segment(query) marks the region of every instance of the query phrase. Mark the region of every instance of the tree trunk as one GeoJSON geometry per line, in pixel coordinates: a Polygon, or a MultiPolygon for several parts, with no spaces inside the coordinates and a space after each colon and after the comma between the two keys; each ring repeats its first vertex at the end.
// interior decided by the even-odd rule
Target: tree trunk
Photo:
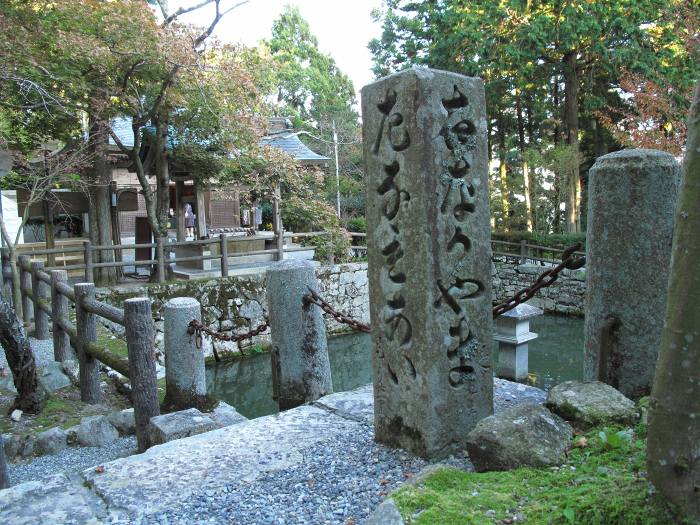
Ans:
{"type": "MultiPolygon", "coordinates": [[[[553,206],[552,231],[555,233],[561,233],[562,230],[561,225],[561,188],[562,184],[561,177],[561,173],[555,170],[553,188],[554,199],[553,206]]],[[[555,73],[552,91],[553,103],[557,116],[560,109],[559,80],[559,75],[555,73]]],[[[553,132],[553,142],[556,149],[560,144],[561,132],[559,124],[559,119],[555,117],[555,124],[553,132]]]]}
{"type": "Polygon", "coordinates": [[[39,388],[35,360],[23,327],[17,316],[5,298],[0,295],[0,343],[3,347],[8,364],[13,375],[15,387],[18,393],[9,411],[17,409],[30,413],[38,413],[41,409],[45,395],[39,388]]]}
{"type": "Polygon", "coordinates": [[[510,217],[509,196],[507,176],[506,142],[502,119],[499,117],[497,125],[497,130],[499,142],[499,148],[498,152],[499,158],[499,174],[501,189],[502,219],[502,224],[505,231],[509,230],[510,217]]]}
{"type": "MultiPolygon", "coordinates": [[[[155,160],[156,180],[156,188],[155,192],[156,198],[155,208],[156,224],[152,226],[155,237],[162,237],[167,238],[168,234],[169,211],[170,207],[170,195],[169,156],[167,148],[168,132],[168,121],[160,118],[155,120],[156,132],[155,148],[156,148],[155,160]]],[[[158,280],[158,271],[156,265],[156,270],[152,276],[153,281],[158,280]]],[[[169,250],[165,250],[165,254],[169,257],[169,250]]],[[[167,274],[169,266],[165,264],[167,274]]],[[[167,280],[168,276],[163,277],[167,280]]],[[[198,214],[202,212],[198,210],[198,214]]]]}
{"type": "Polygon", "coordinates": [[[516,94],[516,102],[518,129],[519,144],[522,166],[524,193],[526,209],[526,225],[527,231],[533,231],[532,208],[530,186],[530,180],[528,163],[526,159],[526,153],[525,132],[522,111],[520,94],[516,94]]]}
{"type": "Polygon", "coordinates": [[[564,121],[566,132],[566,143],[571,146],[575,154],[575,158],[567,177],[566,214],[567,231],[571,233],[580,231],[580,209],[581,189],[578,157],[579,147],[578,134],[579,130],[578,115],[578,78],[576,68],[576,51],[567,53],[564,57],[564,74],[565,88],[564,121]]]}
{"type": "Polygon", "coordinates": [[[649,478],[658,490],[674,503],[681,506],[694,521],[700,521],[700,456],[697,451],[700,437],[700,338],[697,315],[700,310],[700,185],[700,81],[696,87],[695,96],[690,112],[683,175],[676,212],[666,316],[650,404],[647,452],[649,478]]]}
{"type": "MultiPolygon", "coordinates": [[[[110,191],[111,171],[108,165],[107,156],[107,144],[109,124],[104,118],[91,116],[90,137],[91,150],[94,156],[93,163],[92,199],[89,216],[91,221],[90,228],[90,236],[92,244],[107,245],[112,245],[111,200],[110,191]]],[[[115,267],[107,268],[102,267],[95,270],[97,286],[109,286],[117,283],[117,273],[115,267]]],[[[114,250],[101,250],[94,253],[94,262],[114,262],[114,250]]]]}

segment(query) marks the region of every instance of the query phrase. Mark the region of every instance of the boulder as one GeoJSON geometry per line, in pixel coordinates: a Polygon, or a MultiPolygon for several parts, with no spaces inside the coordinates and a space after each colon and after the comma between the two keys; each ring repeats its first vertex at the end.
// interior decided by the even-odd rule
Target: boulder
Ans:
{"type": "Polygon", "coordinates": [[[77,386],[79,383],[79,364],[77,360],[67,359],[62,362],[62,369],[64,373],[68,376],[71,382],[77,386]]]}
{"type": "Polygon", "coordinates": [[[565,451],[569,444],[573,435],[573,430],[567,422],[538,404],[524,404],[506,410],[498,414],[482,419],[467,436],[467,451],[476,471],[499,470],[508,470],[524,466],[542,467],[562,464],[565,458],[565,451]]]}
{"type": "Polygon", "coordinates": [[[18,409],[16,409],[12,411],[10,415],[10,419],[14,422],[19,422],[23,413],[23,411],[18,409]]]}
{"type": "Polygon", "coordinates": [[[74,425],[76,426],[69,427],[66,431],[67,441],[68,445],[75,445],[78,443],[78,439],[77,435],[79,427],[78,425],[74,425]]]}
{"type": "Polygon", "coordinates": [[[548,394],[545,404],[553,412],[583,428],[612,423],[634,424],[638,416],[634,402],[629,399],[611,386],[599,381],[586,382],[574,381],[567,381],[552,388],[548,394]]]}
{"type": "Polygon", "coordinates": [[[83,418],[77,429],[77,441],[81,446],[99,447],[103,446],[116,440],[119,436],[117,430],[114,428],[106,417],[102,415],[83,418]]]}
{"type": "Polygon", "coordinates": [[[365,525],[404,525],[404,522],[400,513],[393,499],[389,498],[385,500],[370,514],[365,522],[365,525]]]}
{"type": "Polygon", "coordinates": [[[41,365],[38,370],[38,383],[48,392],[52,392],[71,385],[71,379],[64,373],[62,364],[56,361],[50,361],[41,365]]]}
{"type": "Polygon", "coordinates": [[[20,438],[20,442],[19,455],[24,458],[27,458],[33,456],[35,451],[36,445],[36,437],[30,434],[20,438]]]}
{"type": "Polygon", "coordinates": [[[55,427],[41,433],[37,437],[37,446],[40,452],[47,454],[56,454],[67,447],[67,435],[65,431],[58,427],[55,427]]]}
{"type": "Polygon", "coordinates": [[[208,415],[221,427],[237,424],[249,420],[243,416],[232,406],[222,401],[220,401],[216,408],[208,415]]]}
{"type": "Polygon", "coordinates": [[[135,423],[134,408],[124,409],[126,410],[112,412],[107,417],[112,426],[116,428],[120,435],[135,435],[135,423]]]}
{"type": "Polygon", "coordinates": [[[148,431],[152,444],[161,444],[174,440],[210,431],[220,427],[209,415],[205,414],[194,408],[189,409],[170,413],[151,418],[148,431]]]}
{"type": "Polygon", "coordinates": [[[8,368],[3,367],[0,364],[0,390],[4,390],[12,394],[16,394],[17,392],[14,383],[13,377],[8,368]]]}
{"type": "Polygon", "coordinates": [[[8,460],[14,459],[19,453],[21,447],[22,441],[21,437],[15,434],[8,434],[2,434],[5,455],[8,460]]]}

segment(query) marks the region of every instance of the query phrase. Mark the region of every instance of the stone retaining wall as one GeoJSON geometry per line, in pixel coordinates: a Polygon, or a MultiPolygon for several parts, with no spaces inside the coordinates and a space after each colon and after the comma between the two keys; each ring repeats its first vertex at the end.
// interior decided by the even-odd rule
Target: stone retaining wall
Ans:
{"type": "MultiPolygon", "coordinates": [[[[231,334],[245,333],[263,323],[267,312],[267,301],[263,274],[256,275],[194,280],[136,286],[123,286],[98,290],[98,298],[120,307],[126,298],[147,295],[153,299],[152,305],[158,333],[157,344],[161,346],[163,334],[163,306],[171,298],[184,296],[197,298],[202,305],[202,320],[211,329],[231,334]]],[[[316,271],[320,286],[320,294],[337,310],[365,323],[369,323],[367,263],[347,264],[317,267],[316,271]]],[[[583,315],[585,287],[585,270],[573,271],[564,270],[552,286],[541,291],[531,303],[549,312],[583,315]]],[[[494,301],[500,302],[511,296],[520,289],[530,285],[545,268],[537,265],[517,265],[497,260],[493,266],[493,283],[494,301]]],[[[346,329],[329,316],[324,315],[328,333],[335,333],[346,329]]],[[[238,349],[235,343],[215,341],[214,346],[218,352],[238,349]]],[[[252,344],[269,343],[269,331],[252,339],[252,344]]],[[[205,344],[205,353],[211,353],[211,348],[205,344]]]]}
{"type": "MultiPolygon", "coordinates": [[[[576,315],[584,315],[584,300],[586,288],[586,273],[585,269],[575,271],[563,270],[555,282],[549,287],[540,290],[534,298],[528,303],[541,308],[548,312],[576,315]]],[[[495,260],[492,266],[493,290],[494,302],[499,303],[504,301],[511,297],[518,291],[533,284],[539,274],[550,268],[533,264],[520,265],[500,260],[495,260]]]]}
{"type": "MultiPolygon", "coordinates": [[[[263,274],[211,279],[202,279],[136,286],[119,286],[108,289],[100,289],[97,293],[99,299],[121,307],[126,298],[148,295],[152,300],[153,315],[156,320],[157,346],[161,348],[163,336],[163,312],[165,303],[173,297],[193,297],[198,299],[202,306],[202,320],[209,328],[229,334],[245,333],[265,322],[267,303],[263,274]]],[[[316,271],[320,286],[319,293],[338,310],[358,320],[369,322],[367,271],[367,263],[355,263],[318,267],[316,271]]],[[[328,333],[341,332],[344,328],[329,316],[324,315],[328,333]]],[[[214,349],[224,352],[238,349],[236,343],[215,341],[214,349]]],[[[247,342],[245,346],[270,342],[268,331],[247,342]]],[[[207,355],[211,353],[211,347],[205,342],[204,350],[207,355]]],[[[108,326],[114,330],[122,327],[108,326]]]]}

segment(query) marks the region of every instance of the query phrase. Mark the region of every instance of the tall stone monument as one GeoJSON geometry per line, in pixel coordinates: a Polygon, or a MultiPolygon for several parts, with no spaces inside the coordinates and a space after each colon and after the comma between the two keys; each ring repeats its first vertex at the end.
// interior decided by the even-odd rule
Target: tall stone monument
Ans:
{"type": "Polygon", "coordinates": [[[589,171],[587,246],[587,288],[585,310],[585,329],[584,380],[601,379],[629,397],[638,398],[649,393],[652,386],[665,313],[675,208],[680,178],[680,167],[672,155],[658,151],[641,149],[620,151],[600,157],[589,171]]]}
{"type": "Polygon", "coordinates": [[[399,446],[423,457],[442,457],[464,447],[466,435],[479,420],[491,414],[493,399],[490,229],[487,163],[487,135],[483,81],[437,70],[413,68],[381,79],[362,89],[362,105],[365,167],[368,178],[367,202],[370,309],[372,328],[376,440],[391,446],[399,446]]]}

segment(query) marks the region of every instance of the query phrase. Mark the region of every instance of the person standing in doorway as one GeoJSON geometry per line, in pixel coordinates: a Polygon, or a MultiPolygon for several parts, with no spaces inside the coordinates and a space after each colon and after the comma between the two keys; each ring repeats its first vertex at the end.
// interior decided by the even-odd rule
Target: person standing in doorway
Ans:
{"type": "Polygon", "coordinates": [[[186,238],[190,238],[194,239],[194,233],[195,219],[196,217],[193,211],[192,207],[190,203],[186,203],[185,214],[186,238]]]}

